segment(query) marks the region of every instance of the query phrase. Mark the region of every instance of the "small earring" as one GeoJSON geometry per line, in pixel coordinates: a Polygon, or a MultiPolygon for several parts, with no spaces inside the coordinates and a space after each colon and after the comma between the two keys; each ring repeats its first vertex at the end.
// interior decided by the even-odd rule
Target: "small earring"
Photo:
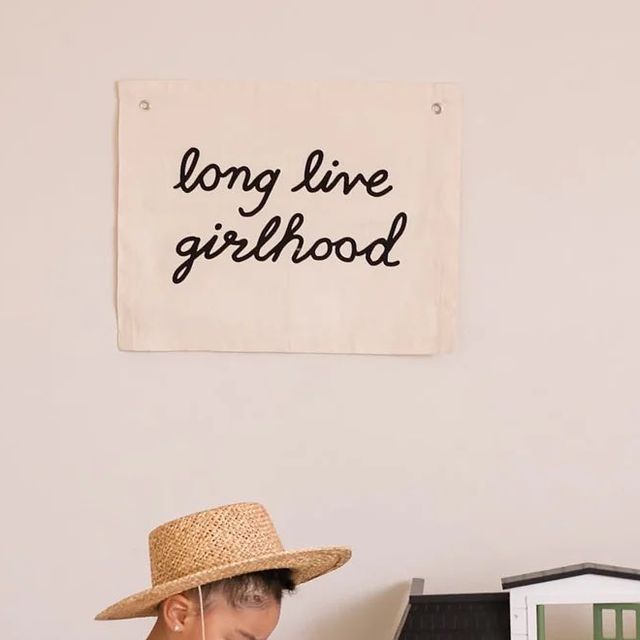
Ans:
{"type": "Polygon", "coordinates": [[[174,632],[175,631],[177,632],[181,630],[181,627],[178,625],[177,624],[174,628],[174,632]]]}

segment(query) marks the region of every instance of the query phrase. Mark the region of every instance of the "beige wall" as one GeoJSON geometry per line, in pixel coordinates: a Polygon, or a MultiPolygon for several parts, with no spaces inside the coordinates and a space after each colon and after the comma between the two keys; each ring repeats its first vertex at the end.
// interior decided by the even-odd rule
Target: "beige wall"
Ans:
{"type": "Polygon", "coordinates": [[[143,639],[151,621],[92,622],[98,609],[147,584],[146,534],[152,526],[181,514],[234,500],[262,500],[271,511],[288,547],[346,543],[353,545],[354,561],[341,571],[307,586],[287,604],[277,636],[283,640],[386,640],[391,638],[412,576],[426,576],[428,590],[493,590],[501,576],[582,560],[640,566],[638,497],[640,448],[639,351],[640,127],[640,7],[634,0],[605,3],[585,0],[369,2],[200,2],[59,0],[3,3],[0,10],[2,85],[1,195],[2,379],[2,638],[143,639]],[[142,354],[117,352],[113,298],[115,84],[119,78],[304,78],[460,81],[465,94],[462,259],[459,348],[446,357],[338,357],[302,355],[142,354]]]}

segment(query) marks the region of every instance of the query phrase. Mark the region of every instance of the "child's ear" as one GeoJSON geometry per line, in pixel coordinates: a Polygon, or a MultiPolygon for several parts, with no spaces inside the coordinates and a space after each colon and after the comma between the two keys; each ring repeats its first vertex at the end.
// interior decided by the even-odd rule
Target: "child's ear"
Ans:
{"type": "Polygon", "coordinates": [[[162,619],[167,628],[173,631],[179,631],[183,630],[187,622],[191,604],[188,598],[183,594],[178,594],[165,599],[161,604],[159,617],[162,619]]]}

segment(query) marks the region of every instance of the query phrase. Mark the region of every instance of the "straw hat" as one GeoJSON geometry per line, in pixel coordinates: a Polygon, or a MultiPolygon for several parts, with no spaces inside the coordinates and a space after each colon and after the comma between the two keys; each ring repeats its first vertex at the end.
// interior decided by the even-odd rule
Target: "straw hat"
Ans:
{"type": "Polygon", "coordinates": [[[351,558],[351,550],[345,547],[330,547],[292,551],[285,551],[269,515],[264,507],[257,503],[236,503],[188,515],[157,527],[149,535],[149,549],[152,587],[121,600],[98,613],[95,620],[122,619],[157,615],[157,605],[171,595],[214,581],[256,571],[281,568],[291,568],[295,583],[300,584],[334,570],[346,563],[351,558]]]}

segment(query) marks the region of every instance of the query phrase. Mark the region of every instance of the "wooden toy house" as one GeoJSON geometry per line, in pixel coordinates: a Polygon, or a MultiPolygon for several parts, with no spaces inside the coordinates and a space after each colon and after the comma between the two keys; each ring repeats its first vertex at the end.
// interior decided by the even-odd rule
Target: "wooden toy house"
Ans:
{"type": "Polygon", "coordinates": [[[502,580],[503,591],[494,593],[432,595],[423,593],[424,580],[413,579],[409,600],[394,640],[557,640],[547,633],[547,621],[549,608],[561,605],[588,605],[590,614],[589,629],[582,640],[640,640],[640,570],[586,563],[544,571],[508,577],[502,580]]]}

